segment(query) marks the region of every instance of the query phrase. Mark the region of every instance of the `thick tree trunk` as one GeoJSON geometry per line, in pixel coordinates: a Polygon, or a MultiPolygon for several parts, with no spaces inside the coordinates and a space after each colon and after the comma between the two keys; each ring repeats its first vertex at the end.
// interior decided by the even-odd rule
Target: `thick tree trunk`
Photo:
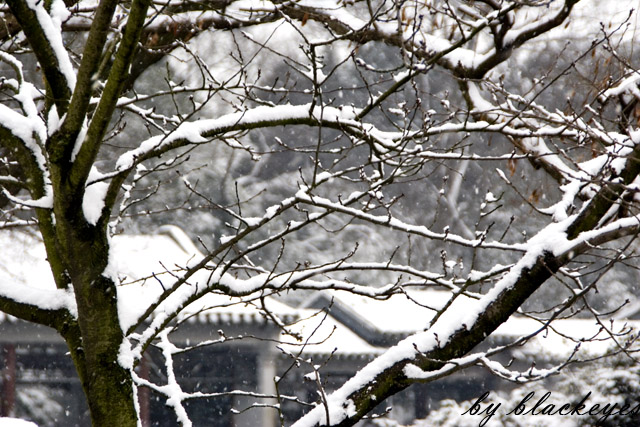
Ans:
{"type": "Polygon", "coordinates": [[[135,408],[132,380],[128,371],[119,364],[118,357],[123,334],[118,321],[115,290],[115,286],[109,278],[101,277],[85,288],[81,295],[77,295],[80,315],[80,328],[82,336],[86,375],[83,382],[83,386],[91,413],[92,425],[96,427],[103,426],[137,426],[137,416],[135,408]]]}
{"type": "Polygon", "coordinates": [[[61,242],[75,295],[78,313],[78,332],[65,338],[72,352],[74,361],[79,374],[90,411],[93,427],[137,426],[137,416],[134,400],[133,385],[130,373],[119,362],[120,349],[124,336],[119,321],[116,284],[112,278],[104,276],[109,260],[109,247],[106,227],[101,225],[91,226],[82,217],[69,221],[57,221],[58,237],[61,242]],[[78,340],[73,335],[80,335],[78,340]],[[80,345],[73,345],[74,340],[80,345]]]}

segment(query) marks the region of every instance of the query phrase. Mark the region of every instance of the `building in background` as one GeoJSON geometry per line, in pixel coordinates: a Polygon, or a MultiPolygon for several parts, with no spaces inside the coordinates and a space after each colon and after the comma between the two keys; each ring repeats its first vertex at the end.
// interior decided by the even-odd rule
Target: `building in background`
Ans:
{"type": "MultiPolygon", "coordinates": [[[[316,402],[321,386],[326,393],[340,386],[368,362],[405,337],[426,329],[437,310],[447,304],[451,296],[450,292],[410,289],[384,300],[374,300],[342,291],[318,291],[300,307],[292,307],[273,294],[237,298],[211,293],[187,310],[171,335],[173,344],[185,347],[204,342],[208,344],[174,356],[175,371],[183,390],[219,394],[216,398],[191,400],[184,405],[195,425],[247,427],[252,426],[272,427],[281,424],[276,409],[251,408],[256,398],[236,393],[241,390],[257,394],[295,396],[299,402],[316,402]],[[274,320],[291,326],[283,329],[274,320]],[[282,376],[277,386],[273,379],[282,376]]],[[[35,421],[40,426],[89,426],[89,416],[80,383],[63,341],[52,329],[20,321],[0,313],[0,345],[2,349],[2,394],[0,416],[15,416],[35,421]]],[[[178,270],[200,255],[193,243],[177,227],[162,227],[156,235],[122,235],[114,237],[113,246],[127,299],[131,305],[149,303],[145,298],[162,288],[161,282],[167,271],[178,270]]],[[[388,405],[393,407],[390,416],[402,423],[424,417],[444,399],[466,400],[479,396],[485,391],[512,387],[484,368],[474,367],[434,383],[418,385],[397,395],[377,411],[383,413],[388,405]]],[[[514,370],[526,370],[530,363],[529,352],[547,354],[549,363],[561,361],[574,350],[579,340],[603,332],[595,320],[563,320],[554,322],[554,329],[534,337],[524,346],[518,346],[498,355],[497,359],[514,370]]],[[[16,246],[16,256],[0,263],[0,279],[6,284],[15,281],[37,287],[52,286],[52,281],[42,246],[34,236],[17,230],[0,233],[0,244],[16,246]]],[[[139,394],[142,419],[145,426],[176,426],[175,415],[160,396],[142,387],[139,394]]],[[[477,352],[508,343],[545,326],[534,319],[514,317],[498,329],[477,352]]],[[[158,384],[166,383],[165,360],[157,349],[150,348],[139,368],[139,375],[158,384]]],[[[291,400],[262,399],[261,403],[269,405],[279,404],[287,424],[301,415],[309,408],[291,400]]],[[[598,342],[581,345],[583,352],[602,352],[598,342]]],[[[477,303],[472,297],[460,296],[462,306],[477,303]]]]}

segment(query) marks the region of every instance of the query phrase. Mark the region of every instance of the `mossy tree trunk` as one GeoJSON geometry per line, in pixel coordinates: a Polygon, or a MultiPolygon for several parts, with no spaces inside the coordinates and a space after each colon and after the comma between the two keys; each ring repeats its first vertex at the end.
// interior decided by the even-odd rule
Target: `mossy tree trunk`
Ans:
{"type": "Polygon", "coordinates": [[[68,247],[68,269],[74,289],[78,313],[78,330],[80,334],[81,347],[72,348],[78,337],[74,336],[66,341],[74,354],[74,360],[82,361],[77,365],[90,412],[93,426],[135,426],[137,422],[132,380],[130,373],[119,362],[120,349],[124,336],[120,326],[117,305],[116,283],[111,278],[103,275],[108,263],[108,245],[105,231],[95,227],[81,227],[71,226],[65,242],[68,247]]]}
{"type": "Polygon", "coordinates": [[[140,37],[150,0],[134,0],[129,6],[129,15],[116,51],[105,48],[118,0],[102,0],[97,6],[82,54],[82,58],[74,79],[65,74],[64,58],[56,48],[57,39],[50,32],[52,24],[38,7],[50,12],[52,1],[34,5],[24,0],[8,0],[8,5],[24,33],[40,65],[46,89],[46,116],[54,106],[58,115],[63,118],[61,126],[43,141],[41,136],[36,140],[37,147],[24,143],[18,136],[2,131],[3,144],[13,149],[24,174],[32,200],[52,200],[48,205],[41,203],[36,209],[38,224],[57,287],[74,293],[77,315],[63,309],[49,310],[25,304],[9,303],[2,305],[4,310],[21,318],[54,327],[66,341],[82,384],[94,426],[136,426],[137,418],[131,373],[119,361],[120,350],[124,339],[118,313],[116,278],[105,273],[109,260],[108,222],[119,187],[106,197],[98,221],[87,221],[83,205],[90,172],[96,159],[123,88],[140,37]],[[107,62],[113,64],[100,94],[96,92],[95,81],[100,65],[107,62]],[[90,106],[90,100],[96,96],[100,98],[96,107],[90,106]]]}

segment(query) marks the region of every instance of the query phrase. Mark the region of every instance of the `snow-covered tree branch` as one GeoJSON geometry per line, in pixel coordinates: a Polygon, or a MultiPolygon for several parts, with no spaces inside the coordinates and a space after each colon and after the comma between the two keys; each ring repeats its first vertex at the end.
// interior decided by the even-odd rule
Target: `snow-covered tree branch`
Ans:
{"type": "MultiPolygon", "coordinates": [[[[352,425],[370,415],[381,402],[415,383],[435,381],[473,365],[482,365],[499,377],[515,381],[538,380],[562,370],[578,351],[554,368],[519,373],[491,358],[511,345],[473,350],[513,316],[537,319],[543,326],[512,341],[519,344],[552,327],[558,316],[590,315],[603,324],[601,312],[615,312],[625,301],[603,301],[594,296],[597,282],[611,271],[628,279],[632,275],[640,225],[640,118],[637,59],[630,48],[635,19],[624,1],[602,24],[584,17],[593,1],[304,0],[284,1],[116,1],[9,0],[0,9],[0,229],[36,229],[44,246],[52,283],[0,282],[0,310],[14,317],[54,328],[67,343],[96,426],[134,426],[141,416],[136,394],[142,387],[161,395],[182,425],[191,425],[185,401],[226,395],[254,399],[249,408],[282,411],[277,400],[309,406],[280,389],[278,378],[272,391],[187,392],[175,375],[175,355],[229,340],[226,336],[180,347],[171,335],[191,319],[221,306],[236,305],[255,311],[281,333],[281,337],[249,337],[291,346],[299,319],[286,319],[264,301],[266,297],[301,303],[327,291],[348,293],[382,301],[417,290],[445,289],[451,297],[427,319],[406,319],[424,329],[399,341],[332,393],[323,387],[321,367],[310,362],[320,401],[297,422],[297,426],[352,425]],[[127,278],[115,236],[153,230],[172,238],[187,257],[154,260],[157,269],[127,278]],[[139,373],[152,349],[163,358],[164,384],[156,383],[139,373]],[[178,223],[190,237],[168,225],[178,223]]],[[[299,365],[310,338],[297,355],[279,348],[299,365]]],[[[606,338],[623,347],[614,331],[606,338]]]]}

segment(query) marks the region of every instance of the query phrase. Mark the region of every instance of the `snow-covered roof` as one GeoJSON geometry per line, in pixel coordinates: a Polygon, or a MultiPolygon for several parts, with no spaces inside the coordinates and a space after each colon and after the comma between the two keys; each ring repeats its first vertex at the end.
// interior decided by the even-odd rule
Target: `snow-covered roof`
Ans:
{"type": "MultiPolygon", "coordinates": [[[[302,336],[305,354],[330,354],[336,350],[343,356],[376,355],[403,337],[426,329],[436,312],[449,302],[452,293],[443,291],[408,289],[405,294],[397,294],[381,301],[343,291],[320,291],[302,308],[294,308],[272,296],[256,293],[240,298],[212,292],[192,303],[183,311],[178,319],[193,324],[197,323],[227,325],[267,324],[270,315],[277,316],[285,325],[302,319],[289,328],[302,336]],[[317,312],[324,308],[329,309],[329,317],[317,312]]],[[[188,266],[201,259],[202,254],[181,229],[173,226],[163,226],[153,235],[120,235],[113,237],[110,267],[120,278],[122,283],[118,288],[121,317],[131,316],[124,322],[131,322],[188,266]]],[[[0,233],[0,246],[13,248],[13,256],[0,258],[0,287],[19,286],[21,291],[54,289],[53,278],[48,265],[43,245],[36,234],[18,230],[5,230],[0,233]]],[[[584,341],[582,349],[593,354],[602,353],[611,343],[605,329],[593,319],[565,319],[554,321],[551,328],[531,339],[527,345],[530,349],[543,348],[548,355],[560,357],[571,353],[577,342],[584,341]]],[[[513,316],[492,334],[493,340],[515,339],[541,329],[543,325],[539,321],[521,316],[513,316]]],[[[607,323],[606,327],[615,332],[630,326],[640,330],[640,321],[621,320],[613,324],[607,323]]],[[[462,295],[457,298],[455,308],[461,312],[477,303],[475,299],[462,295]]],[[[283,333],[282,339],[289,344],[282,348],[293,353],[302,349],[301,344],[283,333]]],[[[0,312],[0,323],[12,318],[0,312]]],[[[154,315],[165,309],[161,305],[154,315]]]]}
{"type": "MultiPolygon", "coordinates": [[[[0,257],[0,292],[7,296],[24,295],[28,296],[43,293],[43,298],[53,297],[46,291],[54,289],[53,276],[47,262],[44,246],[39,238],[32,232],[16,229],[7,229],[0,232],[0,247],[10,250],[10,256],[0,257]]],[[[12,318],[0,312],[0,322],[12,318]]]]}
{"type": "MultiPolygon", "coordinates": [[[[111,243],[110,269],[122,280],[118,290],[121,317],[133,317],[124,321],[132,321],[134,317],[144,312],[149,303],[155,299],[189,264],[203,256],[198,249],[180,228],[173,226],[161,226],[155,234],[143,235],[129,235],[125,234],[114,236],[111,243]]],[[[270,296],[255,295],[239,298],[220,294],[210,293],[188,306],[179,318],[191,322],[217,324],[266,323],[265,309],[285,322],[291,322],[297,318],[297,310],[270,296]]],[[[0,287],[7,286],[20,287],[21,290],[38,289],[54,289],[53,277],[46,259],[46,254],[40,238],[34,233],[16,230],[4,230],[0,235],[0,247],[13,248],[13,257],[3,257],[0,261],[0,287]]],[[[0,311],[0,322],[11,318],[0,311]]]]}
{"type": "MultiPolygon", "coordinates": [[[[203,255],[184,232],[176,226],[162,226],[152,235],[120,235],[113,238],[112,249],[116,258],[110,262],[120,277],[122,284],[118,289],[119,299],[119,310],[122,317],[137,316],[147,308],[139,302],[154,301],[175,278],[188,267],[201,260],[203,255]]],[[[219,293],[212,292],[192,303],[178,317],[191,322],[218,324],[233,324],[266,323],[265,309],[285,322],[292,322],[297,316],[297,310],[268,295],[254,294],[244,297],[232,297],[219,293]]],[[[131,324],[129,320],[123,319],[124,323],[131,324]]]]}
{"type": "MultiPolygon", "coordinates": [[[[446,291],[409,289],[403,294],[395,294],[384,300],[377,300],[342,291],[326,291],[321,295],[314,296],[306,305],[314,308],[326,307],[337,318],[364,339],[375,344],[382,341],[371,340],[370,337],[391,337],[385,341],[387,346],[410,334],[424,331],[438,310],[442,309],[449,301],[452,294],[446,291]]],[[[580,342],[579,354],[583,357],[601,355],[612,348],[613,342],[610,333],[618,334],[631,328],[640,331],[640,321],[627,320],[619,315],[614,319],[606,319],[606,323],[598,323],[594,318],[584,319],[575,318],[554,320],[550,326],[529,340],[522,351],[529,352],[543,353],[552,358],[560,358],[569,356],[580,342]]],[[[515,314],[492,334],[492,343],[504,343],[536,332],[544,328],[545,324],[541,321],[515,314]]],[[[478,300],[460,294],[456,300],[456,310],[470,309],[478,300]]]]}
{"type": "Polygon", "coordinates": [[[33,232],[17,230],[18,229],[8,229],[0,232],[0,247],[10,249],[11,255],[0,257],[0,287],[14,285],[22,285],[38,289],[47,289],[53,286],[53,277],[46,260],[46,255],[45,250],[40,238],[33,232]]]}
{"type": "MultiPolygon", "coordinates": [[[[293,323],[288,329],[302,338],[300,342],[291,335],[281,334],[282,350],[296,354],[302,350],[307,355],[328,355],[332,353],[341,357],[368,357],[382,353],[384,348],[372,346],[334,318],[316,310],[294,308],[270,296],[252,295],[241,298],[215,293],[209,293],[187,307],[178,319],[189,324],[246,325],[250,324],[259,325],[267,323],[266,310],[286,324],[293,323]]],[[[119,296],[122,303],[121,313],[140,313],[174,278],[173,274],[179,274],[186,266],[203,256],[198,249],[180,228],[173,226],[162,226],[153,235],[117,235],[112,238],[110,268],[120,277],[119,296]]],[[[41,240],[35,233],[13,230],[0,232],[0,245],[14,248],[15,256],[0,259],[0,282],[9,284],[46,289],[54,286],[52,277],[41,240]]],[[[17,320],[0,312],[0,322],[17,320]]]]}
{"type": "Polygon", "coordinates": [[[297,340],[291,334],[281,333],[281,339],[285,344],[280,346],[282,350],[296,355],[301,352],[306,355],[319,355],[326,356],[334,354],[344,357],[357,357],[378,355],[386,351],[384,347],[373,346],[356,334],[349,328],[324,312],[311,309],[299,309],[300,320],[288,328],[291,332],[299,335],[303,340],[297,340]]]}
{"type": "MultiPolygon", "coordinates": [[[[404,334],[413,333],[427,328],[429,321],[433,318],[437,311],[444,307],[451,297],[451,293],[437,290],[407,290],[405,294],[395,294],[386,299],[373,299],[363,296],[342,291],[326,291],[323,296],[318,295],[314,298],[322,300],[319,304],[325,306],[331,301],[334,306],[349,307],[356,318],[362,323],[374,328],[381,333],[392,334],[404,334]]],[[[472,305],[475,300],[463,295],[459,297],[459,303],[472,305]]],[[[316,307],[317,303],[313,301],[306,304],[316,307]]]]}
{"type": "Polygon", "coordinates": [[[37,427],[37,425],[33,422],[16,418],[4,417],[0,417],[0,426],[3,427],[37,427]]]}

